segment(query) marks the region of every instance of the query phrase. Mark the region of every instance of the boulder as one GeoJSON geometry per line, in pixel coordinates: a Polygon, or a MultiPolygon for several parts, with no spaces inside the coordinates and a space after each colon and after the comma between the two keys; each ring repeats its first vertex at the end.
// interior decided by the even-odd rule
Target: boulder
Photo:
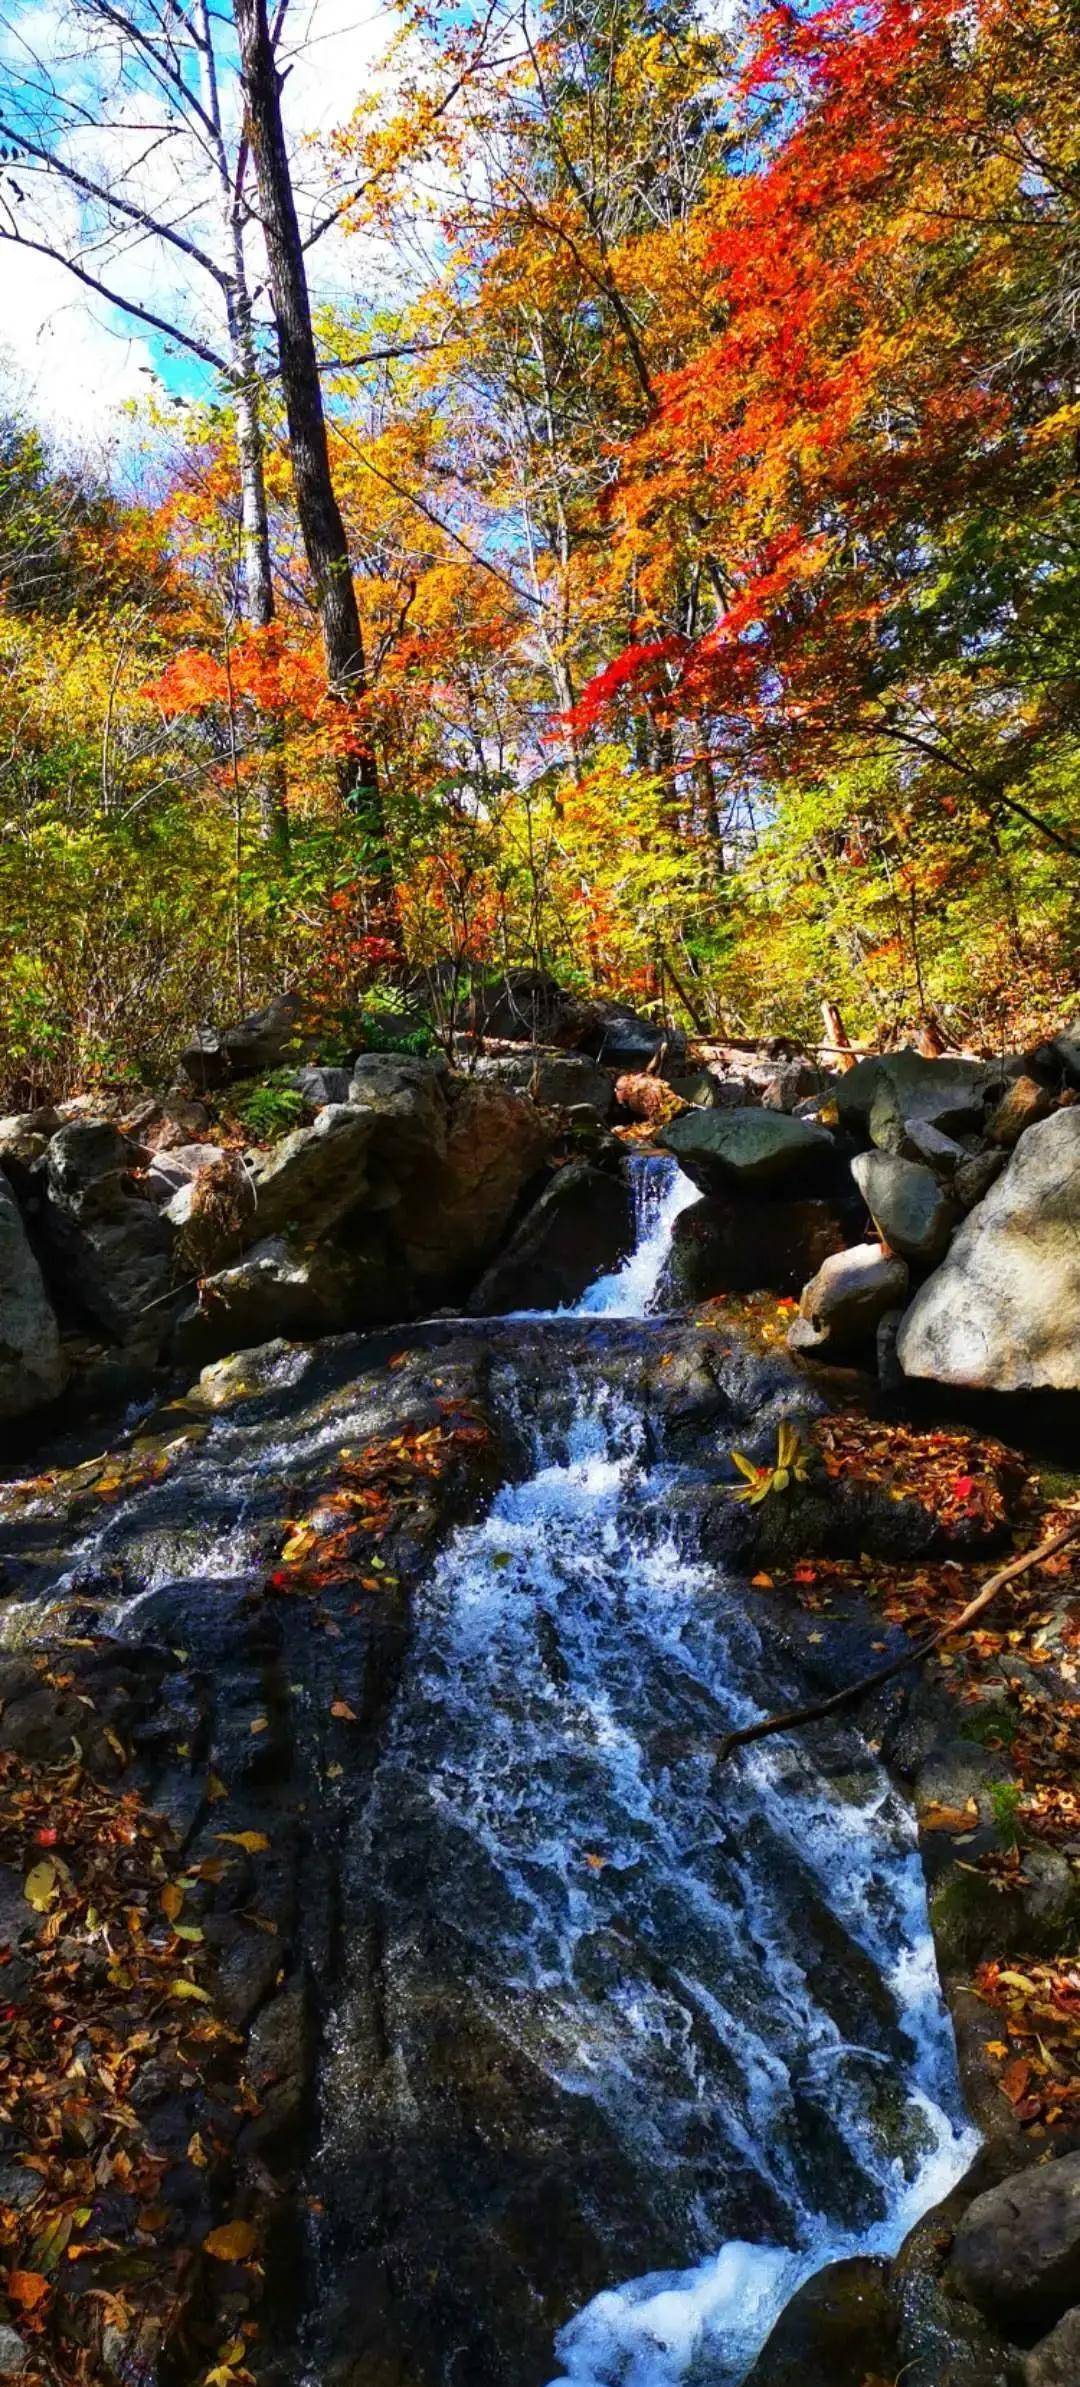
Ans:
{"type": "Polygon", "coordinates": [[[1012,1150],[1029,1127],[1050,1115],[1054,1105],[1054,1097],[1049,1089],[1030,1076],[1023,1075],[1013,1080],[989,1122],[989,1134],[992,1143],[1006,1150],[1012,1150]]]}
{"type": "Polygon", "coordinates": [[[732,1110],[688,1111],[665,1128],[660,1141],[677,1157],[686,1174],[706,1193],[721,1192],[743,1187],[757,1191],[823,1172],[834,1159],[835,1147],[828,1131],[808,1121],[796,1119],[782,1112],[747,1107],[732,1110]]]}
{"type": "Polygon", "coordinates": [[[146,1155],[108,1121],[87,1119],[64,1125],[50,1141],[45,1167],[47,1198],[40,1217],[45,1262],[73,1313],[100,1327],[114,1340],[156,1340],[166,1324],[165,1311],[173,1283],[172,1257],[175,1238],[166,1216],[159,1211],[135,1176],[146,1155]]]}
{"type": "Polygon", "coordinates": [[[867,1056],[838,1078],[833,1094],[842,1126],[868,1133],[876,1102],[880,1133],[893,1116],[908,1124],[921,1121],[953,1136],[981,1128],[988,1099],[1004,1080],[1002,1071],[977,1060],[964,1058],[927,1059],[909,1047],[895,1053],[867,1056]]]}
{"type": "Polygon", "coordinates": [[[49,1141],[62,1123],[58,1112],[46,1108],[0,1117],[0,1165],[15,1182],[25,1178],[45,1153],[49,1141]]]}
{"type": "Polygon", "coordinates": [[[419,1289],[438,1287],[448,1299],[469,1283],[492,1256],[508,1227],[519,1200],[547,1156],[553,1134],[551,1120],[530,1101],[502,1086],[468,1079],[453,1082],[443,1149],[436,1164],[416,1173],[394,1206],[394,1236],[409,1271],[419,1289]]]}
{"type": "Polygon", "coordinates": [[[475,990],[469,1007],[473,1026],[483,1035],[501,1040],[533,1043],[545,1041],[567,1001],[566,993],[549,973],[535,969],[510,970],[491,985],[475,990]]]}
{"type": "Polygon", "coordinates": [[[562,1109],[587,1105],[606,1121],[615,1106],[613,1078],[586,1055],[568,1053],[555,1048],[527,1053],[480,1057],[471,1074],[483,1081],[505,1085],[543,1107],[562,1109]]]}
{"type": "Polygon", "coordinates": [[[146,1190],[157,1200],[167,1202],[185,1185],[190,1183],[200,1171],[220,1158],[221,1146],[201,1142],[172,1146],[158,1146],[145,1177],[146,1190]]]}
{"type": "Polygon", "coordinates": [[[881,2259],[859,2256],[827,2265],[803,2283],[782,2312],[745,2381],[745,2387],[827,2387],[866,2387],[867,2380],[894,2375],[896,2325],[888,2290],[888,2268],[881,2259]]]}
{"type": "Polygon", "coordinates": [[[259,1242],[234,1263],[202,1281],[198,1298],[183,1311],[174,1328],[172,1355],[179,1364],[201,1366],[214,1358],[283,1337],[293,1339],[340,1332],[351,1326],[388,1323],[408,1305],[408,1290],[393,1276],[384,1243],[374,1239],[367,1249],[348,1250],[327,1243],[304,1249],[277,1235],[259,1242]]]}
{"type": "Polygon", "coordinates": [[[1024,1072],[1042,1080],[1056,1089],[1065,1088],[1080,1089],[1080,1019],[1053,1038],[1041,1044],[1025,1056],[1022,1065],[1024,1072]]]}
{"type": "Polygon", "coordinates": [[[308,1241],[327,1232],[360,1203],[368,1189],[368,1159],[378,1116],[374,1110],[356,1108],[351,1104],[325,1106],[310,1126],[299,1127],[256,1160],[250,1172],[253,1207],[252,1229],[262,1240],[289,1228],[308,1241]]]}
{"type": "Polygon", "coordinates": [[[309,1112],[315,1112],[329,1104],[340,1104],[350,1100],[353,1073],[348,1067],[329,1067],[310,1065],[297,1071],[293,1082],[309,1112]]]}
{"type": "Polygon", "coordinates": [[[1080,2379],[1080,2304],[1067,2312],[1049,2335],[1041,2340],[1026,2357],[1023,2371],[1025,2387],[1076,2387],[1080,2379]]]}
{"type": "Polygon", "coordinates": [[[681,1212],[674,1223],[664,1299],[673,1306],[705,1300],[721,1293],[768,1290],[784,1295],[796,1292],[830,1255],[842,1252],[847,1242],[850,1222],[842,1206],[825,1198],[753,1204],[729,1191],[702,1199],[681,1212]]]}
{"type": "Polygon", "coordinates": [[[553,1022],[552,1039],[563,1047],[586,1053],[619,1073],[645,1069],[661,1051],[668,1066],[678,1069],[685,1060],[688,1040],[682,1030],[644,1018],[626,1006],[612,1000],[599,997],[581,1004],[568,998],[553,1022]]]}
{"type": "Polygon", "coordinates": [[[788,1335],[789,1345],[800,1353],[834,1356],[853,1352],[874,1339],[880,1318],[905,1300],[908,1282],[908,1267],[902,1258],[886,1256],[874,1242],[837,1252],[828,1257],[802,1292],[799,1318],[788,1335]]]}
{"type": "Polygon", "coordinates": [[[38,1263],[30,1246],[18,1207],[4,1175],[0,1170],[0,1419],[17,1419],[58,1396],[66,1379],[58,1329],[38,1263]]]}
{"type": "Polygon", "coordinates": [[[962,2291],[978,2309],[1010,2334],[1024,2339],[1051,2330],[1080,2299],[1080,2151],[1013,2175],[975,2199],[961,2219],[952,2245],[951,2270],[962,2291]]]}
{"type": "Polygon", "coordinates": [[[1005,1164],[1005,1154],[1000,1148],[975,1151],[958,1166],[952,1182],[952,1193],[960,1208],[965,1212],[971,1210],[984,1196],[1000,1174],[1005,1164]]]}
{"type": "Polygon", "coordinates": [[[442,1054],[426,1057],[363,1053],[356,1061],[352,1074],[349,1101],[367,1119],[373,1129],[372,1148],[384,1172],[389,1170],[398,1182],[415,1166],[427,1167],[445,1152],[451,1083],[446,1062],[442,1054]]]}
{"type": "Polygon", "coordinates": [[[1080,1108],[1060,1110],[1025,1133],[1005,1169],[956,1235],[945,1261],[919,1293],[904,1322],[897,1347],[906,1376],[994,1390],[1080,1389],[1080,1108]]]}
{"type": "Polygon", "coordinates": [[[907,1126],[900,1151],[903,1157],[924,1163],[942,1180],[951,1184],[959,1170],[972,1156],[967,1146],[929,1123],[916,1120],[907,1126]]]}
{"type": "Polygon", "coordinates": [[[207,1091],[243,1077],[261,1075],[306,1052],[317,1052],[317,1037],[304,1029],[304,1002],[298,992],[288,991],[275,996],[265,1008],[223,1031],[204,1026],[196,1030],[181,1055],[181,1064],[197,1093],[207,1091]]]}
{"type": "Polygon", "coordinates": [[[852,1174],[881,1236],[891,1249],[912,1263],[925,1268],[933,1266],[946,1250],[957,1214],[930,1168],[888,1152],[874,1151],[857,1156],[852,1163],[852,1174]]]}
{"type": "Polygon", "coordinates": [[[808,1102],[816,1105],[827,1099],[836,1081],[833,1076],[808,1059],[803,1058],[785,1063],[765,1085],[761,1098],[764,1108],[794,1113],[800,1103],[808,1102]]]}
{"type": "Polygon", "coordinates": [[[614,1270],[634,1246],[634,1209],[625,1176],[577,1160],[563,1167],[522,1219],[506,1247],[482,1279],[468,1305],[471,1314],[494,1315],[529,1308],[550,1309],[574,1304],[596,1277],[614,1270]]]}

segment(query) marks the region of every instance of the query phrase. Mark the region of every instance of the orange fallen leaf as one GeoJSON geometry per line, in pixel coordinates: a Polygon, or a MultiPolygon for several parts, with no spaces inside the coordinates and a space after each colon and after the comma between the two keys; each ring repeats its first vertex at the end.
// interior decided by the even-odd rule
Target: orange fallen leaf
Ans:
{"type": "Polygon", "coordinates": [[[203,2242],[204,2251],[221,2261],[232,2262],[247,2260],[254,2252],[258,2243],[256,2230],[248,2221],[235,2220],[212,2230],[203,2242]]]}
{"type": "Polygon", "coordinates": [[[49,2282],[42,2274],[32,2271],[14,2270],[9,2273],[6,2284],[6,2294],[9,2302],[16,2304],[23,2312],[32,2313],[49,2294],[49,2282]]]}

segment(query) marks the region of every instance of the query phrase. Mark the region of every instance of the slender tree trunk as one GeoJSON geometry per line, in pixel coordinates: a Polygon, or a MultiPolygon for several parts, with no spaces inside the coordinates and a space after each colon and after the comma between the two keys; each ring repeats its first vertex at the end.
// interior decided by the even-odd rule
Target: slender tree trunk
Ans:
{"type": "MultiPolygon", "coordinates": [[[[246,283],[240,282],[235,302],[229,309],[241,498],[241,558],[245,618],[252,627],[267,630],[274,622],[275,610],[257,366],[246,283]]],[[[252,727],[259,751],[257,788],[260,828],[263,840],[285,858],[290,847],[283,723],[279,713],[269,711],[257,719],[252,727]]]]}
{"type": "MultiPolygon", "coordinates": [[[[201,54],[203,104],[215,147],[224,234],[231,260],[231,279],[224,284],[231,379],[236,415],[241,501],[241,558],[244,618],[253,628],[268,629],[274,620],[275,607],[265,469],[265,445],[260,404],[260,378],[245,250],[245,212],[243,154],[233,170],[224,133],[210,0],[201,0],[196,41],[201,54]]],[[[258,752],[257,798],[262,839],[285,861],[290,848],[283,724],[279,713],[261,714],[252,706],[252,741],[258,752]]]]}
{"type": "MultiPolygon", "coordinates": [[[[281,113],[281,90],[264,0],[233,0],[248,132],[255,169],[277,331],[298,519],[316,591],[330,692],[344,711],[356,704],[366,690],[365,653],[344,527],[333,484],[303,253],[281,113]]],[[[349,756],[343,774],[343,792],[348,806],[368,828],[380,861],[387,859],[385,825],[374,753],[366,743],[349,756]]]]}

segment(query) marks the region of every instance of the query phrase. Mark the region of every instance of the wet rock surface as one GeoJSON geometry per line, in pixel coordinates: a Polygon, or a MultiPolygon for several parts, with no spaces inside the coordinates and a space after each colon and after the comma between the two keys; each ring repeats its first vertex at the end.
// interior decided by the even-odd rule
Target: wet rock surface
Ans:
{"type": "MultiPolygon", "coordinates": [[[[556,2334],[614,2281],[707,2258],[725,2238],[797,2244],[811,2212],[855,2232],[882,2218],[900,2174],[914,2182],[928,2145],[900,2087],[920,2048],[886,1975],[905,1938],[914,1857],[903,1806],[849,1728],[721,1780],[714,1750],[736,1702],[800,1688],[822,1658],[762,1606],[751,1621],[718,1562],[753,1565],[759,1524],[723,1497],[730,1442],[772,1444],[780,1416],[807,1415],[808,1389],[785,1359],[692,1326],[569,1320],[564,1325],[431,1327],[416,1339],[338,1337],[311,1349],[281,1343],[220,1361],[122,1446],[6,1495],[3,1541],[9,1627],[35,1646],[81,1634],[140,1682],[138,1714],[103,1709],[190,1863],[241,1836],[204,1921],[218,2009],[243,2036],[253,2104],[232,2144],[240,2182],[271,2172],[267,2328],[287,2377],[439,2387],[547,2387],[556,2334]],[[855,1830],[839,1905],[832,1848],[837,1812],[855,1830]],[[368,1525],[395,1473],[390,1527],[373,1538],[368,1525]],[[820,2071],[812,2051],[819,2037],[849,2051],[820,2071]]],[[[28,1752],[68,1721],[29,1681],[2,1725],[28,1752]]],[[[857,1667],[870,1625],[852,1621],[844,1662],[857,1667]]],[[[715,2343],[702,2377],[736,2377],[715,2343]]]]}

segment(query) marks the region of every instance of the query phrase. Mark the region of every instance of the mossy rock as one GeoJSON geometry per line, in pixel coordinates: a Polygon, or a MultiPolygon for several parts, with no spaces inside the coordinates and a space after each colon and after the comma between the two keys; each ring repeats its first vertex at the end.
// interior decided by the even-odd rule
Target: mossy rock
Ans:
{"type": "Polygon", "coordinates": [[[895,2371],[896,2324],[889,2292],[887,2264],[877,2259],[858,2257],[826,2266],[803,2284],[781,2315],[746,2380],[745,2387],[863,2387],[867,2377],[891,2378],[895,2371]]]}

